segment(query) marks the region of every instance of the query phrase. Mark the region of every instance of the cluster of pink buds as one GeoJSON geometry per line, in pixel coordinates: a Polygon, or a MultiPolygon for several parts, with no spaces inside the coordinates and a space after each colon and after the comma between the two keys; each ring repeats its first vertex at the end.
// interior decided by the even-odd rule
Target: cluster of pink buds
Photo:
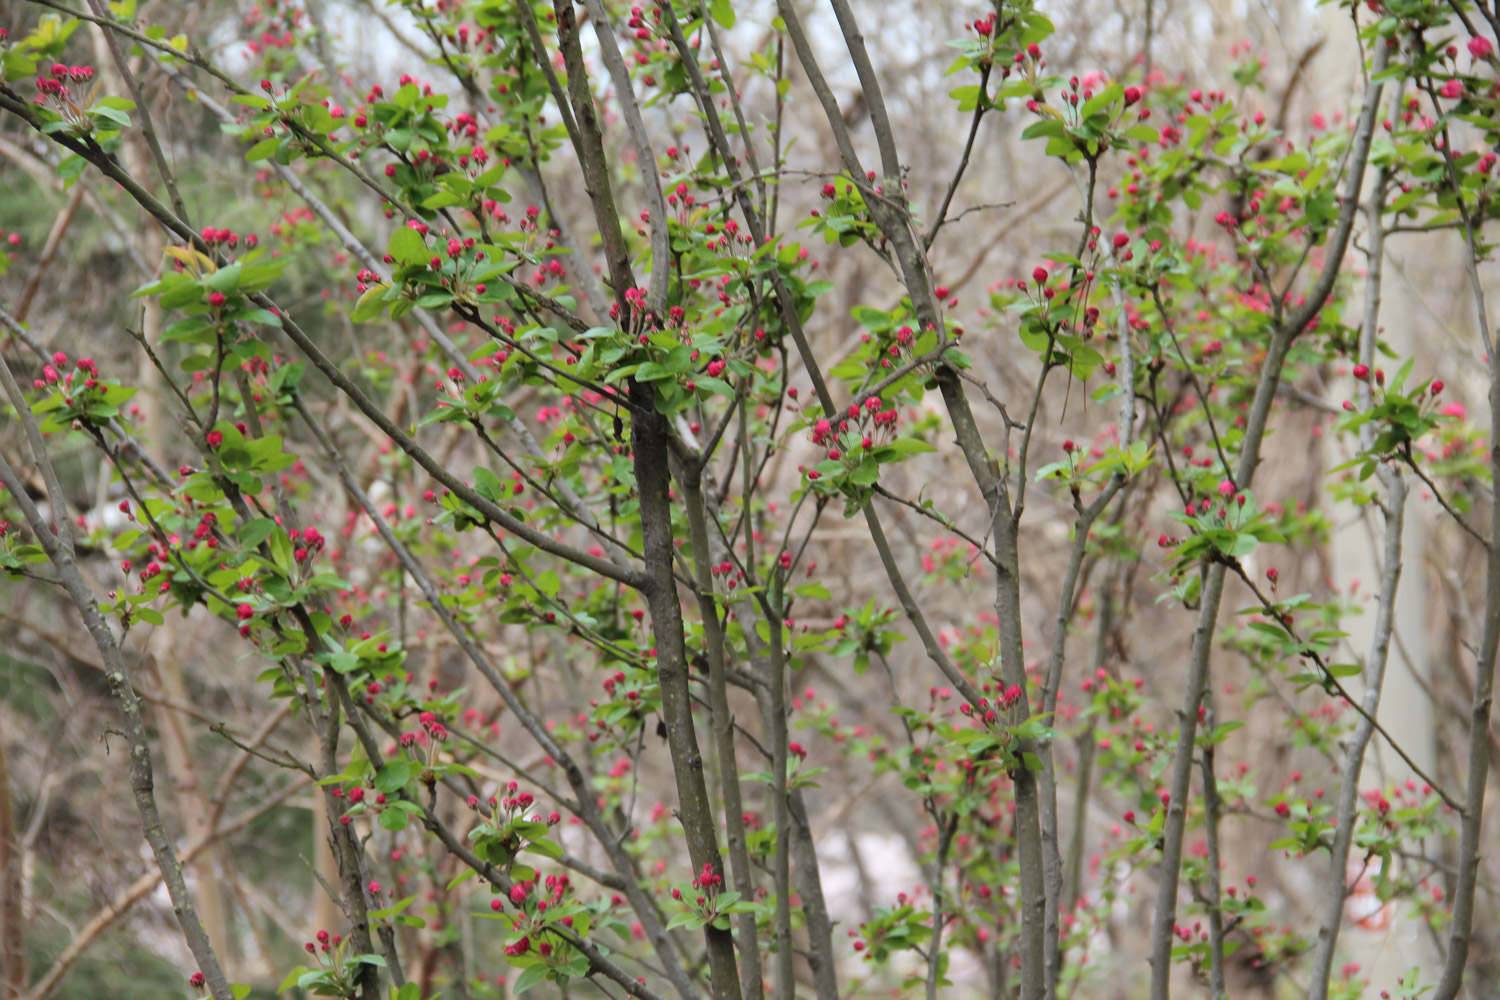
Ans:
{"type": "Polygon", "coordinates": [[[292,529],[289,533],[289,539],[297,546],[294,553],[296,560],[300,562],[305,560],[314,554],[323,550],[326,544],[326,538],[314,527],[310,526],[302,529],[292,529]]]}
{"type": "MultiPolygon", "coordinates": [[[[170,554],[166,545],[159,541],[152,541],[148,547],[148,561],[139,570],[138,577],[144,583],[156,578],[164,572],[163,563],[170,561],[170,554]]],[[[129,574],[135,570],[133,560],[126,559],[121,561],[120,566],[122,573],[129,574]]],[[[163,581],[162,586],[163,591],[169,587],[168,581],[163,581]]]]}
{"type": "Polygon", "coordinates": [[[1371,789],[1361,794],[1368,806],[1384,817],[1388,814],[1391,808],[1391,801],[1378,789],[1371,789]]]}
{"type": "Polygon", "coordinates": [[[41,377],[33,380],[33,388],[40,390],[59,384],[65,393],[65,401],[72,406],[71,392],[81,385],[86,391],[97,388],[99,373],[96,363],[90,358],[80,358],[73,364],[73,370],[63,372],[68,366],[68,357],[65,352],[57,351],[51,357],[50,362],[43,366],[41,377]]]}
{"type": "MultiPolygon", "coordinates": [[[[1104,668],[1100,667],[1095,669],[1093,676],[1085,678],[1079,685],[1081,691],[1089,693],[1097,689],[1102,691],[1107,690],[1110,677],[1109,672],[1104,668]]],[[[1133,687],[1139,690],[1143,685],[1143,679],[1137,678],[1131,682],[1133,687]]]]}
{"type": "Polygon", "coordinates": [[[684,212],[679,216],[681,221],[687,221],[686,210],[691,209],[696,203],[696,198],[690,191],[686,182],[679,182],[667,195],[666,199],[669,206],[676,208],[680,207],[684,212]]]}
{"type": "MultiPolygon", "coordinates": [[[[626,680],[626,674],[622,671],[618,671],[606,677],[602,684],[607,694],[613,695],[617,686],[626,680]]],[[[638,697],[638,693],[632,691],[626,696],[633,698],[638,697]]]]}
{"type": "Polygon", "coordinates": [[[471,112],[459,112],[449,124],[448,129],[456,135],[471,138],[478,138],[478,121],[471,112]]]}
{"type": "MultiPolygon", "coordinates": [[[[535,804],[535,797],[529,792],[519,791],[519,784],[513,780],[508,782],[503,796],[490,796],[485,802],[492,811],[502,811],[513,815],[525,812],[535,804]]],[[[481,801],[477,796],[471,795],[465,800],[470,808],[480,811],[481,801]]]]}
{"type": "MultiPolygon", "coordinates": [[[[545,877],[543,885],[553,904],[561,902],[564,897],[571,889],[571,883],[569,877],[565,874],[552,874],[545,877]]],[[[571,918],[565,918],[563,922],[565,926],[571,926],[571,918]]]]}
{"type": "Polygon", "coordinates": [[[1063,98],[1071,107],[1078,107],[1080,99],[1087,101],[1094,96],[1094,84],[1105,82],[1096,74],[1091,74],[1087,80],[1082,80],[1076,75],[1069,78],[1068,85],[1068,92],[1063,98]]]}
{"type": "Polygon", "coordinates": [[[431,711],[425,711],[419,714],[419,723],[426,736],[435,742],[445,742],[449,736],[449,730],[439,717],[431,711]]]}
{"type": "MultiPolygon", "coordinates": [[[[630,15],[627,21],[627,26],[635,32],[638,39],[645,39],[651,36],[647,25],[645,12],[641,6],[633,5],[630,11],[630,15]]],[[[663,12],[659,6],[652,5],[651,18],[655,21],[660,21],[663,12]]]]}
{"type": "MultiPolygon", "coordinates": [[[[483,27],[460,24],[451,37],[455,37],[460,48],[467,49],[471,46],[483,46],[490,35],[489,31],[483,27]]],[[[494,51],[492,47],[485,51],[494,51]]]]}
{"type": "Polygon", "coordinates": [[[1043,299],[1051,301],[1057,293],[1056,289],[1048,285],[1050,275],[1048,270],[1042,266],[1035,266],[1032,272],[1032,280],[1043,299]]]}
{"type": "Polygon", "coordinates": [[[707,223],[704,227],[704,234],[710,237],[717,237],[708,241],[708,248],[720,252],[728,252],[735,243],[748,248],[753,245],[753,238],[749,232],[742,232],[738,222],[732,219],[728,219],[720,226],[714,223],[707,223]]]}
{"type": "Polygon", "coordinates": [[[721,577],[725,579],[727,589],[734,590],[744,578],[744,571],[729,560],[711,566],[711,576],[716,577],[721,577]]]}
{"type": "Polygon", "coordinates": [[[700,871],[692,881],[693,888],[708,892],[712,892],[717,890],[725,883],[722,875],[716,872],[710,863],[705,863],[700,871]]]}
{"type": "MultiPolygon", "coordinates": [[[[217,246],[222,245],[231,249],[236,248],[240,241],[240,236],[232,230],[210,226],[202,229],[199,235],[201,240],[210,246],[217,246]]],[[[258,238],[253,234],[245,235],[245,241],[248,246],[253,248],[258,242],[258,238]]]]}
{"type": "Polygon", "coordinates": [[[988,697],[981,697],[972,704],[966,702],[959,707],[960,714],[973,718],[976,714],[985,725],[993,725],[999,721],[998,709],[1010,708],[1021,700],[1023,692],[1019,685],[1013,684],[1008,687],[998,690],[993,705],[988,697]]]}
{"type": "MultiPolygon", "coordinates": [[[[566,270],[561,260],[555,257],[540,264],[532,275],[531,280],[533,287],[540,287],[550,280],[560,280],[566,278],[566,270]]],[[[484,290],[484,285],[478,285],[475,290],[482,294],[484,290]]],[[[568,363],[572,363],[571,357],[568,363]]]]}
{"type": "Polygon", "coordinates": [[[52,63],[46,75],[39,75],[34,82],[38,95],[38,104],[46,97],[65,98],[69,93],[67,84],[71,83],[76,84],[85,83],[91,80],[94,74],[92,67],[83,65],[71,66],[61,63],[52,63]]]}
{"type": "MultiPolygon", "coordinates": [[[[211,549],[217,548],[218,540],[214,533],[216,528],[217,518],[214,512],[208,511],[203,513],[194,529],[192,539],[187,546],[190,550],[195,548],[200,543],[211,549]]],[[[125,506],[122,501],[122,510],[125,506]]]]}
{"type": "MultiPolygon", "coordinates": [[[[884,369],[891,369],[893,360],[900,358],[909,352],[915,341],[915,334],[910,326],[902,326],[896,330],[892,337],[891,343],[884,349],[884,356],[880,360],[880,366],[884,369]]],[[[948,288],[940,286],[933,292],[940,301],[948,297],[948,288]]],[[[872,339],[868,333],[861,336],[861,341],[867,343],[872,339]]]]}
{"type": "MultiPolygon", "coordinates": [[[[837,432],[839,436],[853,432],[863,432],[859,444],[861,448],[869,449],[875,445],[874,435],[880,432],[894,430],[900,416],[894,408],[886,409],[878,396],[871,396],[864,400],[863,405],[852,403],[837,423],[837,432]]],[[[831,442],[827,456],[833,460],[840,460],[842,453],[839,448],[840,438],[834,435],[834,425],[830,420],[822,419],[815,423],[812,437],[814,444],[827,445],[831,442]]]]}
{"type": "MultiPolygon", "coordinates": [[[[353,806],[362,805],[370,795],[363,786],[356,786],[349,789],[346,794],[342,788],[334,787],[330,793],[335,799],[344,798],[353,806]]],[[[376,808],[383,808],[388,801],[385,793],[376,792],[371,800],[376,808]]],[[[345,827],[351,826],[354,818],[353,814],[349,812],[343,812],[339,817],[339,822],[345,827]]],[[[371,882],[371,891],[374,895],[379,893],[378,883],[371,882]]]]}
{"type": "Polygon", "coordinates": [[[341,945],[343,940],[341,935],[331,934],[326,930],[321,929],[316,932],[314,941],[309,941],[304,944],[304,949],[308,954],[327,953],[341,945]]]}
{"type": "MultiPolygon", "coordinates": [[[[622,295],[625,303],[626,315],[622,319],[627,326],[634,327],[647,320],[647,304],[648,290],[642,287],[626,288],[622,295]]],[[[609,311],[610,318],[618,322],[622,320],[620,302],[612,302],[609,311]]],[[[649,334],[640,331],[638,338],[639,345],[646,346],[649,342],[649,334]]]]}

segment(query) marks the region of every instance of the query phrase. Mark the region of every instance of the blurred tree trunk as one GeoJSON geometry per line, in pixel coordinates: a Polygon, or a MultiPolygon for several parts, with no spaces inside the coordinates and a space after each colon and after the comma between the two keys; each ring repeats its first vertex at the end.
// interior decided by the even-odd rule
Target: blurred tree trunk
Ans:
{"type": "Polygon", "coordinates": [[[23,886],[19,839],[15,827],[8,760],[5,751],[4,741],[0,739],[0,965],[5,973],[0,988],[0,998],[12,1000],[21,996],[26,984],[26,969],[23,912],[23,886]]]}
{"type": "MultiPolygon", "coordinates": [[[[185,721],[173,708],[159,704],[151,714],[163,747],[164,772],[185,838],[192,840],[207,836],[211,805],[199,783],[194,762],[195,756],[185,721]]],[[[168,703],[194,704],[188,696],[181,651],[188,648],[188,635],[181,633],[182,619],[173,616],[153,631],[149,645],[152,669],[159,689],[168,703]]],[[[215,952],[227,961],[231,957],[222,882],[214,873],[224,857],[221,851],[211,848],[199,864],[198,875],[190,881],[203,928],[215,952]]],[[[162,402],[172,398],[158,373],[142,351],[137,372],[138,381],[145,389],[138,401],[144,441],[162,441],[171,420],[162,402]]],[[[126,132],[120,155],[132,176],[160,180],[140,130],[126,132]]],[[[136,232],[135,253],[152,274],[161,265],[165,240],[158,226],[143,226],[136,232]]],[[[100,73],[109,78],[112,91],[124,93],[125,85],[101,30],[93,33],[94,61],[100,73]]],[[[160,303],[149,298],[142,307],[140,333],[148,344],[158,345],[162,326],[160,303]]],[[[151,113],[160,117],[167,109],[157,106],[151,113]]],[[[130,71],[139,75],[139,65],[130,71]]]]}

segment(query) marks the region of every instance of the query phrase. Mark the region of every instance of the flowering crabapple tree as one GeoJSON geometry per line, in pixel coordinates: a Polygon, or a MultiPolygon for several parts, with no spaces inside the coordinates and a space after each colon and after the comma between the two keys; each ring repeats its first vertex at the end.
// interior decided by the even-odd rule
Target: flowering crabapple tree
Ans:
{"type": "MultiPolygon", "coordinates": [[[[1310,129],[1290,119],[1249,46],[1200,79],[1170,67],[1165,13],[1148,0],[1122,30],[1135,50],[1113,70],[1075,61],[1089,28],[1034,0],[939,5],[945,37],[884,38],[933,12],[851,0],[265,0],[252,4],[15,0],[0,15],[0,126],[10,190],[38,191],[4,215],[0,558],[17,646],[90,678],[109,755],[88,809],[108,811],[155,866],[56,949],[37,949],[39,889],[13,802],[41,810],[20,739],[1,741],[0,930],[6,997],[66,996],[96,938],[131,908],[169,908],[176,938],[149,946],[189,964],[167,992],[188,996],[773,998],[1247,995],[1482,997],[1494,984],[1495,823],[1486,824],[1494,663],[1500,639],[1500,375],[1487,308],[1500,131],[1496,4],[1479,0],[1375,0],[1327,5],[1358,84],[1321,90],[1310,129]],[[1439,572],[1402,551],[1406,520],[1430,520],[1455,638],[1426,681],[1444,752],[1427,754],[1381,707],[1400,603],[1439,572]],[[1458,278],[1447,355],[1418,352],[1383,334],[1388,248],[1422,239],[1458,278]],[[1372,880],[1379,910],[1426,942],[1384,980],[1361,968],[1349,895],[1372,880]],[[1379,571],[1360,596],[1315,565],[1339,517],[1363,524],[1379,571]],[[368,74],[339,55],[340,24],[385,26],[368,74]],[[932,70],[949,103],[922,107],[900,77],[932,70]],[[1038,178],[1060,184],[1025,208],[984,200],[1038,178]],[[950,141],[911,141],[934,120],[950,141]],[[1314,438],[1347,458],[1320,465],[1314,438]]],[[[137,955],[96,995],[128,996],[137,955]]]]}

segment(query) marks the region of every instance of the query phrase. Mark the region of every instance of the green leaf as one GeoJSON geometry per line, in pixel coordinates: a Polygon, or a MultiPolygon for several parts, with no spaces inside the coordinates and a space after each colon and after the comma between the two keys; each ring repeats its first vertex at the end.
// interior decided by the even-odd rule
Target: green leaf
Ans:
{"type": "Polygon", "coordinates": [[[935,447],[931,444],[918,438],[904,437],[892,440],[886,447],[890,454],[900,457],[936,451],[935,447]]]}
{"type": "Polygon", "coordinates": [[[546,964],[538,963],[525,969],[516,981],[511,990],[518,995],[545,981],[550,970],[546,964]]]}
{"type": "Polygon", "coordinates": [[[1226,553],[1235,558],[1242,558],[1252,553],[1257,546],[1258,541],[1253,534],[1243,533],[1235,536],[1226,553]]]}
{"type": "Polygon", "coordinates": [[[237,320],[257,325],[277,327],[281,327],[281,319],[275,314],[263,308],[258,308],[250,310],[242,311],[233,316],[237,320]]]}
{"type": "Polygon", "coordinates": [[[416,306],[425,309],[437,309],[449,305],[453,300],[453,295],[448,292],[433,292],[420,296],[416,301],[416,306]]]}
{"type": "Polygon", "coordinates": [[[279,149],[281,139],[273,137],[264,139],[251,147],[246,153],[245,159],[249,162],[257,162],[270,158],[279,149]]]}
{"type": "Polygon", "coordinates": [[[388,286],[383,284],[376,284],[367,288],[357,301],[351,313],[351,321],[357,324],[368,322],[378,317],[384,312],[385,302],[384,294],[388,290],[388,286]]]}
{"type": "Polygon", "coordinates": [[[239,286],[242,268],[240,263],[236,262],[213,272],[204,279],[203,283],[204,287],[212,291],[229,292],[236,290],[239,286]]]}
{"type": "Polygon", "coordinates": [[[430,255],[424,240],[416,231],[402,226],[393,232],[389,241],[387,251],[394,260],[404,266],[423,266],[428,262],[430,255]]]}
{"type": "Polygon", "coordinates": [[[1245,725],[1243,721],[1239,720],[1235,720],[1216,725],[1209,737],[1210,744],[1215,745],[1223,742],[1232,733],[1245,725]]]}
{"type": "Polygon", "coordinates": [[[309,970],[303,966],[298,966],[291,970],[278,986],[276,991],[278,994],[286,992],[297,986],[301,979],[309,970]]]}
{"type": "Polygon", "coordinates": [[[710,13],[713,18],[722,28],[729,29],[735,27],[736,17],[731,0],[710,0],[710,13]]]}
{"type": "Polygon", "coordinates": [[[440,191],[429,196],[421,202],[421,207],[430,211],[463,203],[464,199],[460,196],[450,191],[440,191]]]}
{"type": "Polygon", "coordinates": [[[388,795],[393,794],[403,788],[411,779],[416,770],[415,764],[407,758],[402,757],[392,761],[381,768],[374,781],[374,787],[379,791],[388,795]]]}
{"type": "Polygon", "coordinates": [[[92,109],[90,113],[93,117],[105,119],[122,127],[130,127],[132,122],[129,116],[122,110],[104,106],[99,106],[92,109]]]}
{"type": "Polygon", "coordinates": [[[483,498],[492,502],[499,502],[505,493],[504,487],[501,481],[495,474],[485,467],[479,466],[474,469],[474,482],[476,492],[483,498]]]}
{"type": "Polygon", "coordinates": [[[1049,118],[1045,118],[1031,124],[1024,129],[1021,136],[1023,140],[1041,137],[1052,138],[1059,138],[1066,134],[1062,122],[1049,118]]]}
{"type": "Polygon", "coordinates": [[[703,926],[704,921],[696,912],[686,911],[674,915],[665,929],[669,931],[682,927],[696,929],[703,926]]]}
{"type": "Polygon", "coordinates": [[[554,860],[562,858],[564,853],[561,847],[550,840],[544,838],[529,842],[523,850],[554,860]]]}
{"type": "Polygon", "coordinates": [[[639,381],[654,381],[672,378],[676,373],[673,369],[662,363],[653,361],[641,364],[635,373],[635,378],[639,381]]]}

